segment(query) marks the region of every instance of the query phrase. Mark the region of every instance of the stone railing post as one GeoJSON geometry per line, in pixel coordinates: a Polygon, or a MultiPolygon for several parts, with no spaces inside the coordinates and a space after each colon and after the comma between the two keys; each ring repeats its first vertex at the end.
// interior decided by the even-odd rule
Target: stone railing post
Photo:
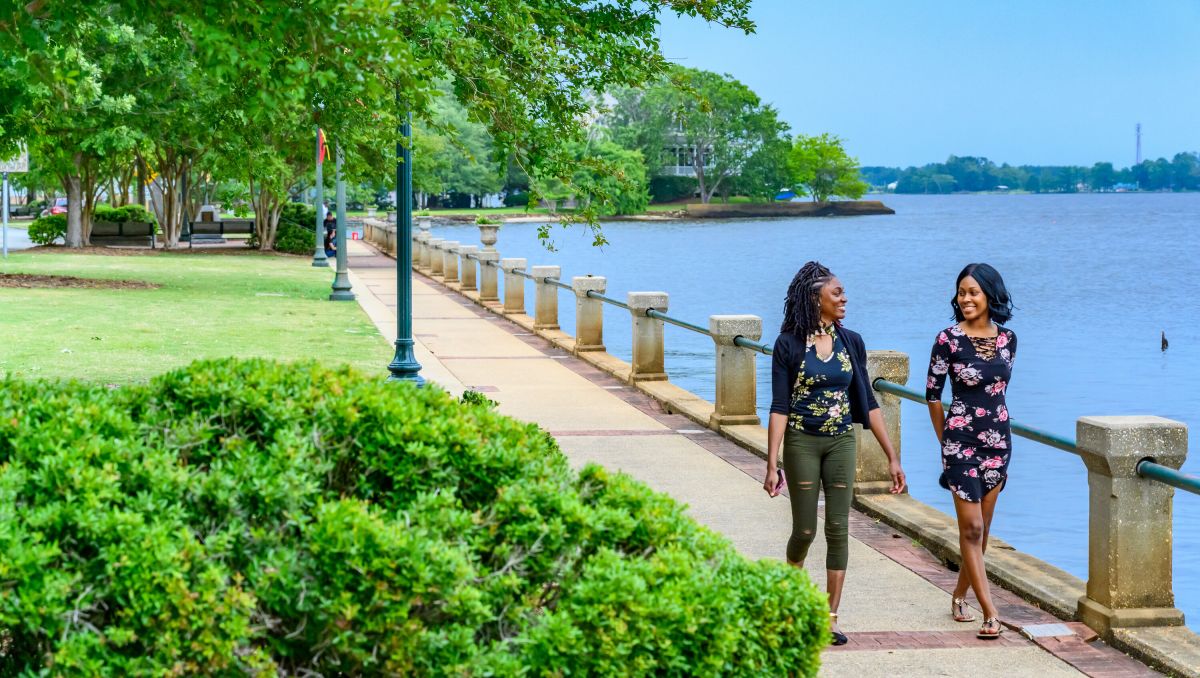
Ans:
{"type": "Polygon", "coordinates": [[[629,292],[627,298],[632,318],[632,363],[630,373],[630,382],[667,380],[664,358],[664,342],[663,321],[646,316],[646,310],[653,309],[665,313],[668,308],[668,294],[664,292],[629,292]]]}
{"type": "Polygon", "coordinates": [[[430,275],[439,277],[443,275],[444,271],[444,260],[441,246],[444,240],[439,238],[431,238],[428,242],[430,249],[430,275]]]}
{"type": "Polygon", "coordinates": [[[448,283],[459,283],[458,266],[459,257],[458,250],[460,243],[456,241],[447,241],[442,243],[443,265],[443,282],[448,283]]]}
{"type": "Polygon", "coordinates": [[[460,268],[459,273],[462,291],[475,291],[477,287],[476,265],[474,257],[478,251],[478,246],[463,245],[458,248],[460,259],[460,268]]]}
{"type": "Polygon", "coordinates": [[[577,276],[572,278],[572,287],[576,297],[576,352],[591,351],[604,351],[603,336],[603,305],[601,301],[587,296],[587,292],[592,291],[602,294],[606,291],[606,278],[598,276],[577,276]]]}
{"type": "Polygon", "coordinates": [[[421,232],[414,235],[417,245],[414,251],[414,265],[417,270],[427,273],[430,269],[429,241],[432,236],[427,232],[421,232]]]}
{"type": "Polygon", "coordinates": [[[482,250],[475,256],[479,262],[480,302],[494,302],[499,300],[498,293],[498,268],[495,264],[499,263],[499,252],[482,250]]]}
{"type": "MultiPolygon", "coordinates": [[[[874,390],[871,385],[878,377],[898,384],[906,384],[909,376],[909,357],[905,353],[893,351],[867,351],[868,386],[879,404],[890,441],[898,455],[901,449],[901,402],[899,397],[874,390]]],[[[889,493],[892,485],[887,458],[874,436],[865,429],[857,434],[856,475],[854,485],[854,494],[870,494],[889,493]]]]}
{"type": "Polygon", "coordinates": [[[504,295],[503,314],[523,314],[525,310],[524,295],[525,290],[524,279],[513,271],[525,269],[528,261],[524,258],[502,258],[499,262],[501,268],[504,272],[504,295]]]}
{"type": "Polygon", "coordinates": [[[1137,462],[1149,458],[1162,465],[1178,469],[1186,459],[1188,442],[1186,424],[1154,416],[1081,417],[1077,422],[1077,446],[1089,473],[1089,571],[1085,596],[1080,597],[1077,614],[1083,622],[1107,637],[1116,628],[1183,625],[1183,613],[1175,607],[1172,585],[1172,505],[1174,488],[1136,475],[1137,462]]]}
{"type": "Polygon", "coordinates": [[[715,408],[709,422],[711,428],[732,425],[759,425],[761,421],[756,412],[756,392],[755,351],[736,346],[733,342],[737,336],[756,341],[762,336],[762,320],[758,316],[748,315],[710,315],[709,329],[716,346],[716,387],[715,408]]]}
{"type": "Polygon", "coordinates": [[[561,274],[561,266],[545,266],[533,266],[530,271],[535,281],[535,316],[534,329],[542,329],[555,330],[559,329],[558,316],[558,288],[544,280],[549,277],[557,279],[561,274]]]}

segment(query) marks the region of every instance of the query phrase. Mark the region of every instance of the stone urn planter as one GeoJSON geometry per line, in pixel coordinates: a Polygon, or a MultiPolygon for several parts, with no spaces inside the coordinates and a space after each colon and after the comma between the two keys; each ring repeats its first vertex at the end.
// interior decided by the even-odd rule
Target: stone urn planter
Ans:
{"type": "Polygon", "coordinates": [[[499,224],[477,224],[480,231],[480,238],[481,242],[484,246],[483,251],[496,251],[494,246],[497,241],[498,237],[499,224]]]}
{"type": "Polygon", "coordinates": [[[418,218],[418,228],[423,231],[427,231],[431,229],[432,217],[427,215],[419,215],[418,218]]]}
{"type": "Polygon", "coordinates": [[[366,210],[368,218],[373,218],[376,216],[377,208],[373,207],[367,207],[366,210]]]}

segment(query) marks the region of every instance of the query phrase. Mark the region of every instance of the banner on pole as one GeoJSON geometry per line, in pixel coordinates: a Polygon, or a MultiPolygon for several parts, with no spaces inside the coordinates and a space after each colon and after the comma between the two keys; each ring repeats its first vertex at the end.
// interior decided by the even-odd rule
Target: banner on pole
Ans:
{"type": "Polygon", "coordinates": [[[12,158],[6,160],[0,161],[0,172],[7,173],[24,173],[29,171],[29,166],[27,149],[22,145],[18,154],[12,158]]]}

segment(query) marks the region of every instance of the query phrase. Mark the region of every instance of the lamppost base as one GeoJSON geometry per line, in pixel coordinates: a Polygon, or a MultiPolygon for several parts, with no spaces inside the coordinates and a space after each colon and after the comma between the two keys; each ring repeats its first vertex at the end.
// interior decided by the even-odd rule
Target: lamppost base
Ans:
{"type": "Polygon", "coordinates": [[[425,380],[418,374],[422,366],[417,362],[413,349],[413,339],[396,339],[395,344],[395,354],[393,360],[388,366],[390,375],[386,381],[405,381],[412,382],[420,386],[425,385],[425,380]]]}
{"type": "Polygon", "coordinates": [[[352,291],[352,286],[345,271],[341,271],[335,275],[335,279],[332,285],[332,291],[329,298],[332,301],[352,301],[356,300],[356,296],[352,291]]]}
{"type": "Polygon", "coordinates": [[[323,252],[318,256],[315,255],[312,261],[312,267],[328,267],[329,265],[327,256],[323,252]]]}

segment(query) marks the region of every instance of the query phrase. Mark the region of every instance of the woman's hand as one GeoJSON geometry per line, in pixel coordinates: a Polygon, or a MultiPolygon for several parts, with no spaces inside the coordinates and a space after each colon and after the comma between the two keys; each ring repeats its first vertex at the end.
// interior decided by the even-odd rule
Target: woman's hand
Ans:
{"type": "Polygon", "coordinates": [[[776,487],[779,481],[779,475],[776,467],[768,465],[766,472],[766,476],[763,484],[763,488],[771,498],[777,496],[776,487]]]}
{"type": "Polygon", "coordinates": [[[898,494],[903,492],[906,488],[906,476],[900,464],[899,460],[893,460],[889,462],[889,472],[891,476],[893,484],[891,491],[892,494],[898,494]]]}

